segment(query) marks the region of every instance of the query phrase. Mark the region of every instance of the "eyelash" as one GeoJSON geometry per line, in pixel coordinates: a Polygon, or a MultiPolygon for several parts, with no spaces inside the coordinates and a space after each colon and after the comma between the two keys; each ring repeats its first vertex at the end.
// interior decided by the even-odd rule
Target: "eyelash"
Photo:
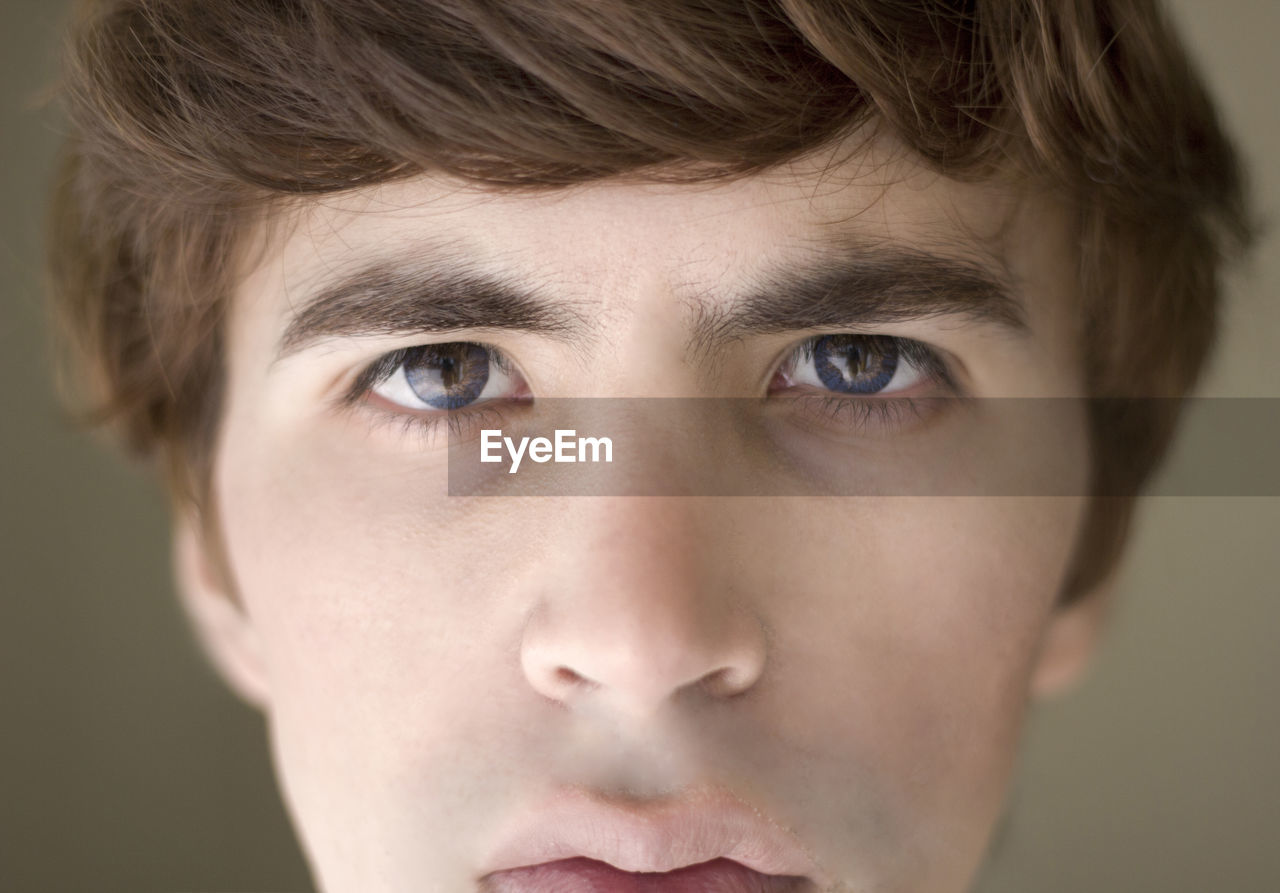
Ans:
{"type": "MultiPolygon", "coordinates": [[[[914,418],[918,420],[927,416],[939,398],[814,395],[792,398],[802,408],[803,415],[812,421],[860,431],[870,425],[893,430],[914,418]]],[[[402,436],[416,435],[428,442],[437,434],[443,422],[450,437],[462,437],[482,427],[500,427],[504,414],[492,404],[498,401],[486,401],[475,405],[425,414],[370,407],[373,427],[396,427],[402,436]]],[[[389,380],[421,345],[390,351],[365,367],[338,400],[341,407],[351,409],[367,404],[374,389],[389,380]]],[[[919,341],[897,336],[884,336],[892,339],[899,355],[921,371],[926,379],[944,391],[944,398],[962,396],[949,365],[936,350],[919,341]]],[[[799,357],[809,361],[813,359],[815,342],[823,335],[814,335],[790,349],[775,370],[775,374],[799,357]]],[[[508,375],[512,369],[510,360],[497,348],[481,342],[471,342],[484,349],[487,361],[508,375]]]]}

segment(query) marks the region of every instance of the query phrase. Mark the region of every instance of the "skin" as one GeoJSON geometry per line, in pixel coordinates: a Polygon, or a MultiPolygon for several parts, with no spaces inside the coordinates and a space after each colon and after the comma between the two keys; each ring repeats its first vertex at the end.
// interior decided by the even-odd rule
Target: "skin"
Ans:
{"type": "MultiPolygon", "coordinates": [[[[534,400],[547,397],[764,396],[779,362],[813,330],[745,337],[710,359],[690,349],[691,307],[724,305],[761,271],[820,254],[827,235],[906,246],[1005,270],[1027,312],[1026,338],[948,316],[857,329],[919,340],[945,353],[970,397],[1080,395],[1082,378],[1064,213],[1047,200],[1006,184],[959,184],[926,171],[879,143],[845,157],[819,156],[735,182],[679,186],[617,181],[534,195],[499,194],[428,176],[302,204],[263,240],[236,294],[229,320],[229,383],[213,486],[230,578],[217,574],[218,553],[188,518],[176,530],[178,579],[209,652],[234,689],[265,712],[283,793],[321,888],[328,891],[476,890],[500,828],[557,786],[576,785],[641,799],[721,784],[793,830],[842,891],[942,893],[969,887],[999,815],[1028,702],[1069,683],[1084,665],[1099,626],[1101,592],[1060,609],[1057,599],[1085,507],[1078,496],[671,497],[638,495],[449,497],[443,436],[406,433],[379,403],[338,409],[334,401],[362,369],[389,350],[436,341],[482,340],[511,358],[534,400]],[[572,344],[542,335],[477,331],[331,339],[272,363],[291,308],[318,283],[371,257],[423,250],[447,238],[465,243],[468,262],[548,287],[596,329],[572,344]]],[[[948,438],[985,432],[986,416],[930,428],[843,436],[851,467],[889,467],[903,454],[901,473],[963,474],[948,438]]],[[[1067,400],[1031,453],[1082,487],[1088,464],[1082,420],[1067,400]]]]}

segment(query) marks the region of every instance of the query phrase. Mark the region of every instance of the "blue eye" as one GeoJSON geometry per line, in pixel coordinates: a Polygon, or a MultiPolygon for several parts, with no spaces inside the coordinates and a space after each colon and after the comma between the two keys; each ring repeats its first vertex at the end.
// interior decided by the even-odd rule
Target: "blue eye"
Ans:
{"type": "Polygon", "coordinates": [[[412,393],[424,403],[436,409],[456,409],[473,402],[483,391],[489,377],[489,358],[486,350],[477,344],[466,341],[451,344],[426,346],[412,349],[401,363],[406,382],[412,393]]]}
{"type": "Polygon", "coordinates": [[[370,379],[357,385],[397,406],[418,410],[458,410],[480,401],[508,395],[514,388],[513,375],[506,359],[493,348],[473,342],[451,342],[440,344],[422,345],[393,352],[380,359],[367,373],[370,379]]]}
{"type": "Polygon", "coordinates": [[[814,369],[820,381],[830,390],[847,393],[875,393],[885,388],[893,378],[898,365],[898,350],[895,341],[883,337],[848,335],[831,335],[821,337],[812,342],[811,351],[814,369]]]}
{"type": "Polygon", "coordinates": [[[943,379],[947,376],[944,364],[934,351],[919,342],[893,336],[844,333],[811,337],[796,349],[781,370],[787,385],[804,385],[838,394],[857,395],[888,394],[906,391],[927,378],[943,379]]]}

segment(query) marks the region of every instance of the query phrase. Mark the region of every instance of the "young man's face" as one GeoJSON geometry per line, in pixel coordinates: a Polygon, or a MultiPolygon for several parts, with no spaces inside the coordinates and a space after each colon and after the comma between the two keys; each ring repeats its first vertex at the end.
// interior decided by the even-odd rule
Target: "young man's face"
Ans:
{"type": "MultiPolygon", "coordinates": [[[[1054,400],[1029,441],[1006,436],[998,401],[930,400],[947,396],[1041,398],[1081,393],[1075,299],[1063,215],[1043,201],[989,184],[962,185],[866,150],[834,166],[814,162],[714,186],[598,183],[542,195],[498,194],[426,177],[313,201],[241,281],[229,322],[229,382],[213,481],[231,584],[219,584],[212,554],[188,525],[179,532],[180,573],[189,602],[227,678],[266,711],[286,800],[325,891],[705,890],[963,891],[974,874],[999,813],[1028,697],[1071,676],[1088,649],[1093,600],[1055,610],[1085,505],[1078,496],[965,494],[964,484],[1013,456],[1049,467],[1065,493],[1081,493],[1089,459],[1078,403],[1054,400]],[[586,398],[627,407],[630,397],[728,398],[767,414],[773,488],[722,496],[697,489],[705,468],[735,469],[734,432],[708,411],[705,426],[637,469],[629,487],[581,495],[499,489],[484,496],[448,495],[448,424],[423,425],[485,406],[487,427],[536,431],[539,400],[586,398]],[[811,406],[910,398],[928,410],[848,416],[811,406]],[[601,863],[632,872],[674,872],[637,886],[606,886],[621,876],[601,863]],[[670,480],[694,481],[688,496],[671,495],[670,480]],[[823,496],[823,481],[851,486],[823,496]]],[[[645,440],[633,432],[614,437],[617,454],[645,440]]]]}

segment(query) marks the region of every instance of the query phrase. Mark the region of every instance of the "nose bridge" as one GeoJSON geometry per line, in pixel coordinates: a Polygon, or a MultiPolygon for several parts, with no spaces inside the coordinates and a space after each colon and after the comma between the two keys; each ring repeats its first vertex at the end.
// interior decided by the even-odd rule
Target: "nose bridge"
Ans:
{"type": "Polygon", "coordinates": [[[572,707],[587,701],[630,713],[654,713],[682,690],[697,686],[709,696],[726,697],[749,689],[761,675],[766,655],[764,629],[749,607],[733,600],[738,593],[703,527],[708,519],[689,499],[669,498],[620,497],[593,500],[589,511],[578,517],[587,536],[558,553],[564,556],[537,584],[539,594],[524,630],[521,660],[526,679],[541,694],[572,707]]]}

